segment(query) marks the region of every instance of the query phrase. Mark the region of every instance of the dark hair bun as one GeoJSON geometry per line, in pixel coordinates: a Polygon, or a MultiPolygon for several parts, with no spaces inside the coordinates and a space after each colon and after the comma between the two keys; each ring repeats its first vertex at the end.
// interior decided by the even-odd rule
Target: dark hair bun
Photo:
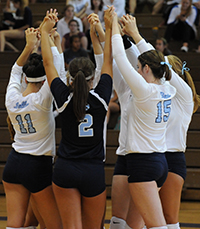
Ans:
{"type": "Polygon", "coordinates": [[[42,56],[36,53],[32,53],[34,54],[31,54],[29,59],[27,63],[23,66],[23,72],[27,75],[25,76],[35,78],[37,77],[44,76],[45,74],[45,70],[43,65],[42,56]]]}

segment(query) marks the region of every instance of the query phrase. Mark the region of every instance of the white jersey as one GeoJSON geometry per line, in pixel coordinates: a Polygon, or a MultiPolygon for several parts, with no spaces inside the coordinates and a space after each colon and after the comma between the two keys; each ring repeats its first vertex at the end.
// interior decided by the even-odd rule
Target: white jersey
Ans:
{"type": "MultiPolygon", "coordinates": [[[[187,131],[190,123],[193,112],[194,105],[193,100],[193,96],[192,91],[188,84],[178,75],[171,69],[171,72],[172,76],[170,81],[169,82],[171,85],[175,87],[177,91],[176,94],[172,100],[171,111],[169,120],[167,123],[166,137],[167,151],[174,152],[178,151],[185,152],[186,146],[187,131]]],[[[141,52],[148,51],[148,44],[143,40],[139,42],[137,46],[140,51],[141,52]]],[[[166,56],[165,58],[168,63],[168,60],[166,56]]]]}
{"type": "MultiPolygon", "coordinates": [[[[120,123],[120,128],[119,137],[118,142],[119,140],[119,146],[117,149],[116,154],[119,155],[125,155],[126,153],[126,148],[127,128],[127,105],[132,97],[132,92],[130,88],[124,79],[118,68],[118,67],[115,61],[113,61],[113,84],[119,99],[121,116],[120,123]]],[[[135,69],[137,66],[137,58],[139,54],[139,52],[134,44],[130,47],[131,48],[126,49],[126,54],[129,60],[135,69]]]]}
{"type": "Polygon", "coordinates": [[[126,153],[143,153],[162,152],[166,152],[166,147],[165,136],[167,121],[169,117],[171,109],[170,110],[171,100],[174,96],[177,90],[172,86],[168,84],[159,85],[155,84],[147,83],[143,77],[137,72],[135,70],[129,62],[124,51],[122,39],[120,35],[116,33],[112,38],[113,55],[119,69],[130,88],[134,96],[129,100],[127,114],[127,124],[128,130],[127,130],[126,153]]]}
{"type": "Polygon", "coordinates": [[[173,71],[172,72],[172,77],[170,81],[170,84],[174,86],[176,88],[177,92],[175,96],[172,100],[172,104],[171,109],[172,109],[171,116],[167,125],[166,140],[167,147],[167,151],[174,152],[178,151],[182,151],[185,152],[186,146],[187,131],[190,123],[193,112],[194,107],[193,96],[192,91],[188,84],[179,76],[173,71]]]}
{"type": "MultiPolygon", "coordinates": [[[[196,27],[195,22],[198,12],[197,8],[196,7],[192,5],[191,8],[191,14],[186,18],[185,22],[194,30],[195,34],[196,35],[197,35],[197,31],[196,27]]],[[[167,20],[167,25],[171,24],[172,23],[177,23],[177,16],[180,15],[181,11],[181,7],[182,5],[180,4],[175,6],[174,6],[171,11],[169,15],[168,22],[167,20]]]]}
{"type": "MultiPolygon", "coordinates": [[[[52,110],[52,102],[53,98],[49,88],[47,79],[41,89],[36,93],[32,93],[24,97],[21,92],[21,86],[22,66],[19,66],[15,63],[13,67],[12,67],[10,79],[7,89],[5,102],[8,113],[15,131],[14,142],[12,145],[15,150],[20,153],[36,155],[55,155],[55,123],[52,110]]],[[[56,47],[51,47],[52,51],[55,65],[58,72],[60,75],[60,63],[61,57],[56,47]]]]}

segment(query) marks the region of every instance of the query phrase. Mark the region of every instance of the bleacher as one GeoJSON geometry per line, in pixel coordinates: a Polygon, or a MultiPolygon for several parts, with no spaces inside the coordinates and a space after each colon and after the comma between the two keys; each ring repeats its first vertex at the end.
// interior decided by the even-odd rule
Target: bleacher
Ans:
{"type": "MultiPolygon", "coordinates": [[[[194,115],[188,132],[187,150],[185,154],[186,155],[187,169],[187,176],[182,194],[182,199],[187,200],[200,200],[200,107],[194,115]]],[[[11,141],[7,127],[6,120],[7,114],[5,108],[4,100],[5,92],[8,81],[11,68],[19,55],[19,53],[5,51],[4,53],[0,53],[0,124],[0,177],[2,177],[2,173],[9,153],[11,149],[11,141]]],[[[195,41],[190,44],[190,49],[188,53],[184,53],[180,52],[181,43],[173,41],[169,44],[169,49],[173,51],[173,54],[178,56],[182,60],[186,60],[197,89],[197,93],[200,94],[200,54],[191,51],[193,48],[197,48],[198,41],[195,41]]],[[[152,28],[158,25],[162,20],[162,15],[152,15],[148,12],[136,14],[136,19],[140,32],[154,45],[156,36],[163,36],[165,28],[160,28],[156,31],[152,30],[152,28]]],[[[116,149],[118,145],[118,136],[119,132],[110,128],[107,132],[107,153],[105,167],[106,174],[107,196],[110,197],[111,193],[111,186],[114,167],[117,157],[115,154],[116,149]]],[[[52,8],[57,8],[61,14],[65,4],[64,0],[60,0],[59,2],[47,3],[41,3],[29,4],[33,14],[33,22],[40,20],[42,20],[45,15],[46,10],[52,8]]],[[[13,40],[12,43],[20,50],[22,50],[25,44],[25,40],[13,40]]],[[[59,144],[61,137],[61,131],[59,123],[57,119],[56,138],[56,144],[59,144]]],[[[0,194],[4,193],[2,182],[0,184],[0,194]]],[[[2,0],[2,8],[6,1],[2,0]]],[[[2,19],[2,12],[0,15],[2,19]]]]}

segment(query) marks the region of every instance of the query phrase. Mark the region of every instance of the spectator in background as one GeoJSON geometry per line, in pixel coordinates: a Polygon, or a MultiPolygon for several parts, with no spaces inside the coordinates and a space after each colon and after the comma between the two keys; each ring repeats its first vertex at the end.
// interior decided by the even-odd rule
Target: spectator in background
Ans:
{"type": "Polygon", "coordinates": [[[70,61],[73,60],[74,58],[81,57],[88,57],[88,55],[87,51],[82,48],[81,47],[80,37],[77,35],[72,35],[70,38],[70,48],[65,50],[64,53],[65,67],[67,71],[70,61]]]}
{"type": "Polygon", "coordinates": [[[173,53],[168,49],[168,45],[167,42],[165,38],[161,37],[161,38],[156,39],[156,43],[155,46],[156,50],[160,51],[162,52],[164,56],[170,55],[173,53]]]}
{"type": "Polygon", "coordinates": [[[85,30],[85,34],[88,40],[88,50],[92,50],[92,44],[90,36],[90,25],[86,17],[93,13],[97,14],[100,22],[101,22],[102,26],[104,24],[104,20],[103,16],[104,16],[103,4],[103,0],[91,0],[91,7],[87,7],[89,8],[87,9],[85,14],[86,16],[83,21],[84,26],[85,30]]]}
{"type": "Polygon", "coordinates": [[[75,19],[78,23],[79,27],[79,31],[82,32],[83,32],[83,25],[81,19],[76,17],[74,13],[74,6],[70,4],[68,4],[64,9],[64,17],[59,20],[57,24],[57,31],[60,35],[61,41],[62,39],[62,38],[65,34],[70,32],[70,30],[68,24],[70,20],[75,19]]]}
{"type": "Polygon", "coordinates": [[[154,6],[152,11],[152,15],[158,14],[159,12],[163,13],[164,22],[163,25],[165,24],[168,19],[170,12],[173,7],[181,2],[181,0],[158,0],[156,4],[154,6]]]}
{"type": "Polygon", "coordinates": [[[147,3],[147,4],[150,9],[151,12],[153,6],[157,3],[158,0],[129,0],[129,14],[131,14],[133,16],[135,13],[137,7],[140,6],[141,9],[141,7],[143,8],[146,3],[147,3]]]}
{"type": "Polygon", "coordinates": [[[195,23],[197,15],[197,9],[196,7],[192,5],[192,0],[182,0],[180,4],[173,7],[170,13],[169,18],[167,22],[167,27],[165,33],[165,38],[169,44],[171,38],[172,38],[176,40],[180,40],[184,43],[183,44],[181,48],[181,51],[188,52],[189,41],[194,39],[196,35],[197,32],[195,23]]]}
{"type": "Polygon", "coordinates": [[[17,9],[14,6],[12,1],[8,0],[6,1],[6,5],[3,9],[3,15],[2,26],[1,30],[5,30],[10,28],[11,27],[12,29],[12,24],[11,26],[10,21],[14,22],[14,16],[17,9]]]}
{"type": "Polygon", "coordinates": [[[89,30],[90,26],[90,25],[87,19],[87,16],[93,13],[97,14],[101,23],[105,22],[104,21],[104,17],[103,19],[104,14],[103,7],[103,0],[91,0],[91,7],[88,7],[85,13],[86,18],[85,16],[83,21],[85,32],[85,33],[89,30]]]}
{"type": "Polygon", "coordinates": [[[18,51],[18,49],[13,45],[9,42],[6,40],[13,39],[22,39],[25,37],[25,33],[24,31],[28,28],[32,26],[32,13],[30,9],[27,5],[27,1],[25,0],[14,0],[12,1],[15,8],[17,9],[15,14],[14,17],[14,21],[9,21],[11,27],[12,25],[13,29],[5,30],[0,31],[0,41],[1,45],[0,50],[2,53],[5,49],[5,45],[14,51],[18,51]]]}
{"type": "Polygon", "coordinates": [[[115,11],[117,14],[117,16],[121,18],[122,16],[126,14],[125,9],[125,4],[126,6],[125,0],[103,0],[104,7],[102,8],[105,10],[107,9],[107,5],[109,6],[113,5],[115,7],[115,11]]]}
{"type": "Polygon", "coordinates": [[[84,33],[79,31],[78,26],[78,22],[76,20],[72,19],[73,20],[70,20],[68,24],[69,26],[70,32],[66,34],[63,36],[61,44],[62,48],[63,51],[70,47],[70,36],[74,35],[78,35],[80,37],[81,43],[81,47],[86,50],[87,50],[87,47],[88,43],[87,38],[84,33]]]}
{"type": "Polygon", "coordinates": [[[69,4],[73,5],[74,7],[75,16],[81,18],[81,19],[83,18],[85,13],[87,9],[87,7],[90,7],[90,0],[66,0],[66,5],[69,4]]]}

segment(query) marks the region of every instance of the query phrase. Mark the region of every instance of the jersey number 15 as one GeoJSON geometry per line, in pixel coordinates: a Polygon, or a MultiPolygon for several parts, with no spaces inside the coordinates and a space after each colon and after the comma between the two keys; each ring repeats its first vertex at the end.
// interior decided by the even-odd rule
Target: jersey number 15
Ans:
{"type": "Polygon", "coordinates": [[[157,103],[157,116],[155,120],[156,123],[161,123],[163,119],[164,122],[167,122],[170,115],[171,109],[170,104],[171,106],[171,99],[169,100],[161,101],[157,103]]]}

